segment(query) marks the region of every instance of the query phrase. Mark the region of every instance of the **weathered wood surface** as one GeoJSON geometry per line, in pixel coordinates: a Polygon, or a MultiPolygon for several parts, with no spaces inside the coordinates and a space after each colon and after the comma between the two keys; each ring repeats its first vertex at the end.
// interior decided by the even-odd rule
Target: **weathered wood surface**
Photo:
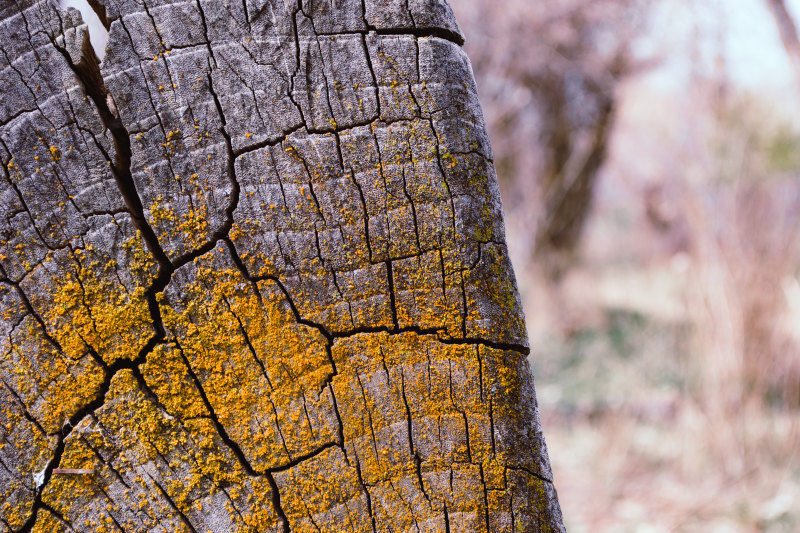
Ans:
{"type": "Polygon", "coordinates": [[[539,423],[522,314],[505,243],[502,215],[489,145],[462,36],[446,3],[438,0],[96,0],[92,3],[111,32],[107,55],[99,66],[77,10],[61,11],[47,1],[1,0],[0,5],[0,160],[0,296],[2,303],[0,410],[0,531],[381,531],[551,531],[563,528],[539,423]],[[91,474],[63,474],[72,469],[93,470],[91,474]]]}

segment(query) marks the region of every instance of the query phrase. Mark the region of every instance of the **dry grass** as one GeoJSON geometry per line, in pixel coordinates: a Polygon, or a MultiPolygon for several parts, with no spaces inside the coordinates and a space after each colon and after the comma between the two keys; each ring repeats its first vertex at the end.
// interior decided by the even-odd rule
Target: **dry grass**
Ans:
{"type": "Polygon", "coordinates": [[[533,362],[538,378],[540,404],[557,487],[570,532],[752,531],[787,532],[800,531],[800,410],[784,402],[787,396],[771,397],[748,384],[773,378],[771,363],[762,353],[751,357],[767,366],[754,376],[745,371],[740,343],[725,341],[723,334],[742,338],[742,325],[729,317],[740,316],[738,308],[727,309],[728,323],[715,327],[721,319],[716,308],[749,301],[746,289],[734,295],[708,283],[689,265],[687,271],[657,271],[648,275],[575,273],[563,293],[573,302],[572,321],[564,339],[540,343],[533,362]],[[636,288],[650,281],[651,295],[664,299],[665,309],[658,313],[636,288]],[[699,301],[707,303],[695,312],[674,313],[682,301],[687,308],[699,301]],[[580,322],[578,309],[585,311],[586,322],[580,322]],[[721,302],[712,300],[715,295],[725,298],[721,302]],[[615,308],[603,307],[603,299],[615,308]]]}
{"type": "Polygon", "coordinates": [[[554,472],[568,532],[650,532],[733,531],[794,532],[800,528],[800,470],[798,466],[798,414],[768,412],[756,408],[724,420],[715,420],[690,402],[683,401],[675,412],[666,417],[653,416],[624,409],[611,410],[591,418],[560,416],[545,408],[543,422],[549,443],[554,472]]]}

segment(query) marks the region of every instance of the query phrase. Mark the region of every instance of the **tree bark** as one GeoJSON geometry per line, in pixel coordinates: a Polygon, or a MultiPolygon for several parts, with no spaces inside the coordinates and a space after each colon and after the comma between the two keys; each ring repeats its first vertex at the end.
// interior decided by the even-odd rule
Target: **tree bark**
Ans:
{"type": "Polygon", "coordinates": [[[0,405],[0,531],[373,531],[562,531],[563,527],[538,416],[523,318],[508,255],[492,157],[462,36],[444,0],[180,1],[106,0],[90,2],[109,31],[108,53],[99,64],[77,10],[62,11],[47,1],[9,0],[0,3],[1,125],[0,290],[3,311],[0,405]]]}

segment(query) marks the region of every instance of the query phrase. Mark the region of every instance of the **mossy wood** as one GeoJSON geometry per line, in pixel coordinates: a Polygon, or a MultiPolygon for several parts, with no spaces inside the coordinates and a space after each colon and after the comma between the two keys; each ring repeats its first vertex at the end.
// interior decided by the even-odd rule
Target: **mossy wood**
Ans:
{"type": "Polygon", "coordinates": [[[1,0],[0,5],[0,159],[0,297],[2,304],[0,391],[0,532],[109,531],[268,532],[493,532],[563,530],[538,416],[521,309],[507,250],[491,153],[461,33],[446,2],[434,0],[90,0],[110,34],[106,57],[99,63],[77,10],[61,10],[49,1],[1,0]]]}

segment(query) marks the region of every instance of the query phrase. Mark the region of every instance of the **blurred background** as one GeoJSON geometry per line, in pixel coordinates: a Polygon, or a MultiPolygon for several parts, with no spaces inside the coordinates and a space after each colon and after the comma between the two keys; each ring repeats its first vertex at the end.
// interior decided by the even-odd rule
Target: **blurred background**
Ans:
{"type": "Polygon", "coordinates": [[[571,533],[701,531],[800,532],[800,145],[800,0],[450,0],[465,36],[491,138],[504,203],[509,245],[526,311],[543,424],[567,528],[571,533]]]}

